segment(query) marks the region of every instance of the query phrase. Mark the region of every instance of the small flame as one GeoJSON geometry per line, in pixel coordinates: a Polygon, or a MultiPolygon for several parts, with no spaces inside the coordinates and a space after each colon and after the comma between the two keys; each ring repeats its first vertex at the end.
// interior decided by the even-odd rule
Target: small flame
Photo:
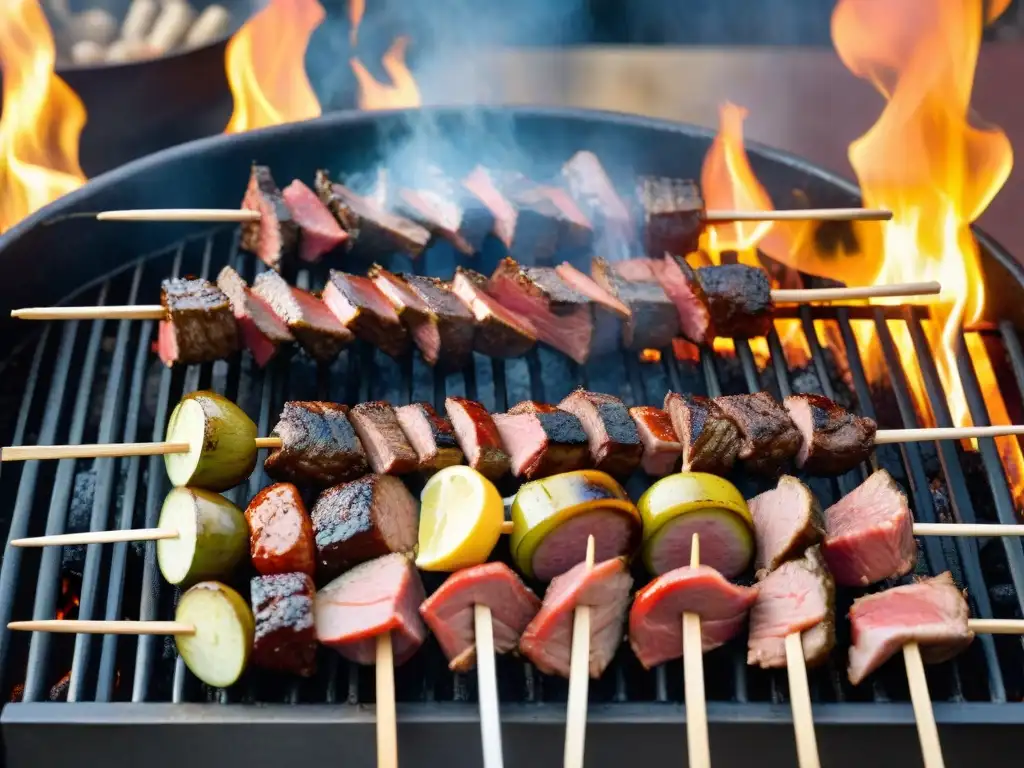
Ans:
{"type": "Polygon", "coordinates": [[[407,37],[398,36],[381,59],[383,69],[391,80],[391,84],[380,83],[355,55],[350,62],[359,86],[358,103],[359,109],[370,110],[395,109],[420,106],[422,101],[418,87],[411,73],[405,63],[405,54],[409,41],[407,37]]]}
{"type": "Polygon", "coordinates": [[[305,69],[305,56],[312,33],[323,21],[326,15],[324,9],[317,0],[271,0],[264,8],[249,18],[228,43],[225,59],[227,76],[234,102],[234,111],[224,133],[236,133],[279,124],[315,118],[321,114],[320,103],[310,84],[305,69]]]}
{"type": "Polygon", "coordinates": [[[358,40],[358,30],[365,13],[365,0],[349,0],[349,17],[351,26],[350,35],[350,43],[354,48],[358,40]]]}
{"type": "Polygon", "coordinates": [[[81,100],[62,79],[55,75],[55,44],[46,17],[37,0],[4,0],[0,16],[0,69],[3,75],[3,112],[0,121],[0,233],[33,212],[85,183],[86,178],[79,164],[79,139],[86,120],[86,110],[81,100]]]}
{"type": "Polygon", "coordinates": [[[661,361],[661,351],[653,348],[646,348],[641,350],[638,356],[640,362],[647,363],[657,363],[661,361]]]}

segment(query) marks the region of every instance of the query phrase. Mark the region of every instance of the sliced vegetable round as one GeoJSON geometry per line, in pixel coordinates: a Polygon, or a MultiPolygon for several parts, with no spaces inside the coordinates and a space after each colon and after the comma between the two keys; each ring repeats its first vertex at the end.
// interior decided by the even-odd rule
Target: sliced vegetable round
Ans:
{"type": "Polygon", "coordinates": [[[168,493],[161,510],[158,527],[176,530],[179,535],[175,538],[158,540],[157,545],[158,565],[165,580],[172,585],[187,586],[206,579],[220,579],[228,577],[248,552],[249,532],[244,515],[240,509],[219,494],[197,488],[174,488],[168,493]]]}
{"type": "Polygon", "coordinates": [[[215,491],[222,491],[234,487],[250,475],[256,464],[257,454],[256,444],[257,427],[242,409],[223,396],[209,391],[197,391],[185,396],[177,405],[170,416],[167,432],[167,441],[186,443],[191,447],[187,453],[165,454],[165,466],[172,485],[197,487],[215,491]]]}
{"type": "Polygon", "coordinates": [[[194,627],[194,633],[175,635],[175,641],[179,652],[186,665],[202,682],[214,687],[226,687],[235,683],[244,672],[253,647],[255,624],[251,609],[239,593],[224,584],[214,581],[204,581],[193,586],[180,597],[174,620],[194,627]]]}
{"type": "Polygon", "coordinates": [[[496,487],[480,473],[468,466],[458,465],[444,468],[432,476],[422,490],[418,537],[417,567],[426,571],[454,571],[486,562],[500,537],[504,515],[503,501],[496,487]]]}

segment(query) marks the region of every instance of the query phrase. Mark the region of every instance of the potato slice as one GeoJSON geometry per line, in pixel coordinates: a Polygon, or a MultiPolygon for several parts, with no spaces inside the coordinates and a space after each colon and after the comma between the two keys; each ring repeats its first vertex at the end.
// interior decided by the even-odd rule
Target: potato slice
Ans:
{"type": "Polygon", "coordinates": [[[158,540],[157,545],[158,564],[164,579],[173,585],[186,586],[203,580],[227,578],[248,552],[249,532],[243,512],[219,494],[195,488],[174,488],[168,493],[161,511],[158,527],[179,531],[176,538],[158,540]]]}
{"type": "Polygon", "coordinates": [[[221,688],[234,684],[245,671],[254,641],[254,617],[248,604],[236,591],[218,581],[199,582],[180,597],[174,620],[194,626],[194,633],[175,635],[175,642],[182,659],[195,676],[208,685],[221,688]]]}
{"type": "Polygon", "coordinates": [[[220,492],[236,486],[250,475],[256,464],[257,452],[255,443],[257,427],[244,411],[225,397],[210,391],[197,391],[185,396],[174,409],[168,422],[167,441],[190,444],[189,452],[165,455],[165,466],[172,485],[199,488],[220,492]]]}

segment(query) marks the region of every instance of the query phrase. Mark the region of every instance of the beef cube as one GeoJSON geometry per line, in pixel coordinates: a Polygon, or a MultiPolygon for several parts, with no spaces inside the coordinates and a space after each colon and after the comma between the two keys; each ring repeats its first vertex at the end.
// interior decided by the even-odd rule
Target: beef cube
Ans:
{"type": "Polygon", "coordinates": [[[592,277],[601,287],[617,298],[630,309],[630,318],[623,326],[623,342],[627,349],[663,348],[671,345],[672,338],[679,333],[679,319],[675,306],[648,268],[649,279],[632,279],[621,273],[602,258],[596,257],[592,260],[592,277]]]}
{"type": "Polygon", "coordinates": [[[740,432],[735,422],[723,412],[715,400],[695,395],[682,395],[670,392],[665,396],[664,407],[672,421],[673,428],[681,444],[682,470],[724,475],[731,471],[741,444],[740,432]]]}
{"type": "Polygon", "coordinates": [[[259,212],[261,217],[256,221],[245,222],[241,226],[241,248],[256,255],[269,267],[277,271],[290,267],[297,253],[300,230],[271,174],[269,167],[253,164],[246,192],[242,202],[242,208],[259,212]]]}
{"type": "Polygon", "coordinates": [[[513,205],[499,188],[491,172],[483,166],[478,166],[462,180],[462,187],[478,200],[490,214],[492,221],[492,232],[504,245],[506,249],[511,249],[515,234],[518,213],[513,205]]]}
{"type": "Polygon", "coordinates": [[[421,471],[432,474],[446,467],[463,463],[463,454],[456,441],[454,430],[450,421],[438,415],[431,405],[424,401],[396,408],[396,416],[407,438],[419,457],[419,467],[421,471]]]}
{"type": "Polygon", "coordinates": [[[315,553],[311,521],[297,488],[292,483],[276,483],[260,491],[251,501],[246,509],[245,514],[250,533],[250,559],[255,570],[264,575],[269,575],[296,572],[313,575],[315,571],[315,553]]]}
{"type": "Polygon", "coordinates": [[[167,319],[160,322],[158,334],[158,349],[161,360],[166,366],[199,364],[227,358],[237,351],[239,343],[237,324],[228,298],[221,290],[205,279],[171,278],[161,283],[161,300],[167,319]]]}
{"type": "Polygon", "coordinates": [[[815,394],[797,394],[785,398],[783,404],[795,424],[801,432],[803,441],[796,460],[797,466],[810,474],[821,475],[833,475],[842,474],[869,460],[873,448],[877,425],[872,419],[854,415],[827,397],[815,394]]]}
{"type": "Polygon", "coordinates": [[[495,415],[494,420],[503,445],[510,455],[512,472],[517,477],[523,477],[529,480],[554,474],[586,468],[591,464],[587,437],[578,418],[574,415],[550,405],[526,400],[516,405],[506,413],[495,415]]]}
{"type": "Polygon", "coordinates": [[[291,333],[311,358],[319,362],[329,362],[336,358],[342,349],[354,339],[352,333],[342,325],[322,301],[309,292],[291,286],[277,273],[268,271],[259,275],[254,282],[253,291],[269,305],[280,319],[286,323],[291,333]]]}
{"type": "Polygon", "coordinates": [[[335,192],[335,186],[328,173],[324,170],[317,170],[315,176],[314,189],[319,199],[335,218],[341,227],[349,235],[348,246],[350,250],[359,232],[359,220],[357,215],[349,206],[343,196],[335,192]]]}
{"type": "Polygon", "coordinates": [[[397,194],[397,206],[400,213],[421,224],[433,233],[448,240],[457,250],[469,256],[482,248],[483,242],[494,226],[494,214],[462,185],[449,178],[435,166],[429,166],[418,173],[415,182],[400,188],[397,194]]]}
{"type": "Polygon", "coordinates": [[[510,467],[510,460],[502,445],[499,433],[492,417],[479,402],[457,397],[447,397],[445,403],[446,411],[450,419],[459,444],[470,466],[491,480],[497,480],[507,473],[510,467]]]}
{"type": "Polygon", "coordinates": [[[616,190],[597,157],[590,151],[580,151],[564,164],[562,172],[570,192],[577,204],[596,226],[598,233],[595,238],[596,250],[613,259],[626,258],[632,250],[636,233],[635,224],[628,208],[616,190]]]}
{"type": "Polygon", "coordinates": [[[269,454],[263,467],[272,479],[302,484],[309,483],[321,486],[334,485],[360,477],[370,471],[363,445],[347,417],[348,407],[340,404],[316,401],[291,401],[285,403],[283,410],[271,434],[282,441],[282,446],[269,454]]]}
{"type": "Polygon", "coordinates": [[[326,254],[348,243],[349,235],[341,227],[332,213],[320,199],[316,193],[297,178],[282,192],[284,201],[301,232],[298,254],[300,259],[309,263],[316,263],[326,254]]]}
{"type": "Polygon", "coordinates": [[[482,354],[493,357],[508,358],[522,356],[534,347],[537,339],[535,329],[527,319],[504,307],[487,294],[487,280],[482,274],[459,266],[452,284],[453,293],[469,308],[475,319],[474,349],[482,354]]]}
{"type": "Polygon", "coordinates": [[[594,355],[602,355],[618,350],[623,337],[624,327],[632,318],[630,309],[614,295],[600,286],[590,277],[568,262],[564,262],[554,268],[557,274],[569,288],[591,300],[593,307],[593,330],[591,350],[594,355]]]}
{"type": "Polygon", "coordinates": [[[782,475],[776,488],[762,493],[749,500],[748,506],[754,521],[756,548],[755,566],[758,580],[762,579],[786,561],[800,557],[807,548],[821,543],[824,537],[824,520],[820,505],[809,488],[794,477],[782,475]]]}
{"type": "Polygon", "coordinates": [[[644,449],[640,468],[647,474],[654,477],[661,477],[677,471],[680,465],[682,446],[677,437],[670,418],[666,411],[648,406],[637,406],[629,409],[630,416],[634,419],[644,449]]]}
{"type": "Polygon", "coordinates": [[[801,444],[801,435],[786,411],[769,393],[763,391],[748,395],[721,396],[714,399],[718,406],[738,427],[742,438],[737,456],[744,461],[746,467],[753,472],[770,476],[777,475],[796,456],[801,444]]]}
{"type": "Polygon", "coordinates": [[[715,335],[708,299],[694,270],[683,256],[667,253],[662,259],[652,258],[650,263],[657,278],[665,292],[676,307],[682,335],[689,341],[699,345],[712,343],[715,335]]]}
{"type": "Polygon", "coordinates": [[[426,362],[446,372],[460,370],[471,362],[475,330],[475,318],[466,305],[453,293],[451,283],[437,278],[414,275],[403,275],[404,279],[410,290],[420,299],[427,310],[421,321],[415,321],[415,315],[409,315],[411,333],[426,362]]]}
{"type": "Polygon", "coordinates": [[[741,339],[767,335],[773,328],[774,304],[771,295],[771,286],[766,272],[758,268],[736,263],[732,264],[705,266],[697,270],[698,281],[706,296],[714,330],[718,336],[741,339]]]}
{"type": "Polygon", "coordinates": [[[389,403],[382,401],[373,401],[354,406],[350,412],[350,420],[357,433],[368,456],[370,465],[374,472],[385,474],[402,475],[416,470],[419,465],[419,458],[402,430],[394,410],[389,403]]]}
{"type": "Polygon", "coordinates": [[[394,357],[402,356],[409,348],[408,335],[391,303],[370,278],[331,270],[323,294],[323,300],[339,321],[354,335],[394,357]]]}
{"type": "Polygon", "coordinates": [[[627,477],[636,469],[640,462],[643,450],[636,424],[630,416],[628,409],[620,399],[610,395],[591,392],[578,388],[560,402],[558,408],[573,414],[578,418],[588,438],[591,459],[595,468],[617,477],[627,477]]]}
{"type": "Polygon", "coordinates": [[[255,628],[251,658],[253,665],[266,669],[291,673],[310,678],[316,671],[317,638],[314,623],[315,586],[309,574],[297,572],[257,576],[251,580],[250,590],[255,628]]]}
{"type": "Polygon", "coordinates": [[[517,210],[514,237],[509,248],[510,256],[533,263],[547,261],[565,248],[585,248],[591,243],[593,232],[590,222],[564,190],[554,186],[538,184],[517,173],[492,174],[498,187],[517,210]]]}
{"type": "Polygon", "coordinates": [[[699,240],[704,228],[704,204],[695,181],[674,178],[646,176],[640,179],[637,186],[643,224],[645,253],[650,258],[660,259],[667,253],[683,256],[698,249],[699,240]]]}
{"type": "Polygon", "coordinates": [[[251,290],[243,278],[229,266],[224,266],[217,279],[217,286],[228,297],[242,341],[251,352],[258,366],[263,367],[275,356],[280,344],[295,341],[285,323],[275,315],[271,307],[251,290]]]}

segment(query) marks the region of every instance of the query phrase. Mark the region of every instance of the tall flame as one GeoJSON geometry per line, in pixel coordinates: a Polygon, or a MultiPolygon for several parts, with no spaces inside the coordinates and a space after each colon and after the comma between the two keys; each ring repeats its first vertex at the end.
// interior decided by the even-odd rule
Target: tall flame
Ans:
{"type": "Polygon", "coordinates": [[[45,16],[37,0],[4,0],[0,16],[0,70],[3,74],[3,113],[0,119],[0,232],[52,201],[82,185],[87,180],[79,164],[79,139],[86,120],[86,111],[82,102],[64,81],[55,74],[55,43],[45,16]]]}
{"type": "Polygon", "coordinates": [[[224,132],[233,133],[317,117],[321,114],[321,106],[306,74],[304,60],[312,32],[324,21],[325,11],[317,0],[271,0],[264,8],[249,18],[228,43],[225,60],[227,76],[234,101],[234,111],[224,132]]]}
{"type": "MultiPolygon", "coordinates": [[[[357,102],[360,109],[367,110],[395,109],[420,106],[422,101],[418,87],[412,74],[405,63],[405,55],[410,40],[404,36],[398,36],[393,42],[381,59],[382,68],[391,80],[391,84],[379,82],[356,55],[351,56],[350,63],[357,80],[359,90],[357,102]]],[[[349,0],[349,14],[351,25],[350,39],[354,48],[358,39],[358,31],[365,12],[365,0],[349,0]]]]}

